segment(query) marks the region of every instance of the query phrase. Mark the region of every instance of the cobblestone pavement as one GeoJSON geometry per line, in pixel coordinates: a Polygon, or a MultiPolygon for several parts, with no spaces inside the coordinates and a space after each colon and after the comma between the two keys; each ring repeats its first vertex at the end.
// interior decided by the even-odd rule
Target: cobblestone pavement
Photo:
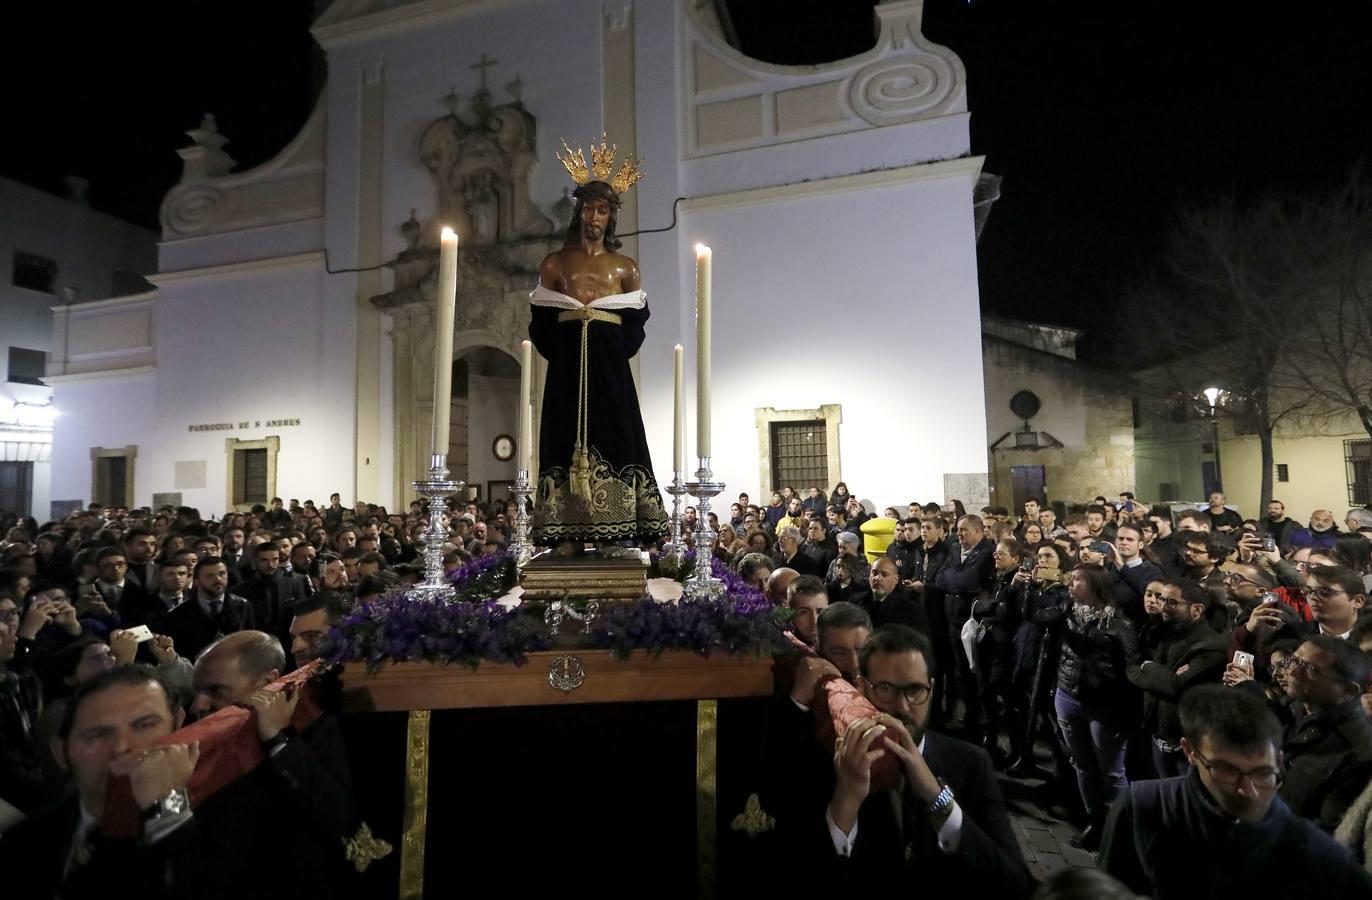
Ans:
{"type": "Polygon", "coordinates": [[[1068,842],[1078,828],[1068,819],[1069,811],[1047,800],[1045,783],[1040,780],[1020,780],[1001,775],[1000,780],[1012,826],[1027,864],[1035,878],[1042,879],[1065,867],[1098,867],[1095,855],[1073,847],[1068,842]]]}

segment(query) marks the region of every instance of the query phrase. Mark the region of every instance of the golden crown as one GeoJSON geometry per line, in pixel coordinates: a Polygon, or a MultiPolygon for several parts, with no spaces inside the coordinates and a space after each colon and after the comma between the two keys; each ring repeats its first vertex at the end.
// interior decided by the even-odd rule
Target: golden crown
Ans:
{"type": "Polygon", "coordinates": [[[556,155],[576,184],[583,185],[593,180],[609,183],[616,194],[625,192],[645,176],[641,168],[642,161],[630,155],[625,157],[616,173],[611,177],[617,152],[617,145],[609,145],[603,133],[598,147],[595,141],[591,142],[591,166],[587,165],[582,147],[572,148],[564,138],[562,142],[564,153],[559,151],[556,155]]]}

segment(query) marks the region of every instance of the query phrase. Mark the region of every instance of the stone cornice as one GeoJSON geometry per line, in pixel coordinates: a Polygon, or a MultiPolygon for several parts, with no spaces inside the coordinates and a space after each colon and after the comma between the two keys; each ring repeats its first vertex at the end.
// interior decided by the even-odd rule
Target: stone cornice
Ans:
{"type": "Polygon", "coordinates": [[[311,252],[280,257],[244,261],[233,263],[159,273],[146,278],[160,287],[171,283],[208,277],[248,273],[267,269],[301,267],[316,265],[322,269],[326,261],[324,251],[311,251],[311,252]]]}
{"type": "Polygon", "coordinates": [[[848,193],[925,180],[965,177],[973,182],[980,172],[985,156],[974,156],[955,159],[762,188],[691,198],[682,202],[681,208],[684,213],[698,212],[773,202],[777,200],[834,193],[848,193]]]}
{"type": "Polygon", "coordinates": [[[65,375],[49,375],[44,377],[44,383],[55,385],[123,379],[156,375],[156,366],[150,365],[137,367],[76,373],[65,375]]]}
{"type": "Polygon", "coordinates": [[[522,0],[422,0],[397,7],[378,9],[374,0],[357,0],[357,2],[336,2],[312,27],[311,32],[317,42],[327,51],[334,51],[371,39],[390,37],[512,4],[522,0]]]}

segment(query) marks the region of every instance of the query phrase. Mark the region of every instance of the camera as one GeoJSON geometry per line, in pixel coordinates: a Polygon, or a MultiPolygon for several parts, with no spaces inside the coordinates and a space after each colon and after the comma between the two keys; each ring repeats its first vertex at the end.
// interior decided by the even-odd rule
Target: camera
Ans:
{"type": "Polygon", "coordinates": [[[1277,545],[1274,537],[1270,534],[1263,534],[1261,537],[1261,549],[1265,552],[1273,552],[1277,550],[1277,545]]]}

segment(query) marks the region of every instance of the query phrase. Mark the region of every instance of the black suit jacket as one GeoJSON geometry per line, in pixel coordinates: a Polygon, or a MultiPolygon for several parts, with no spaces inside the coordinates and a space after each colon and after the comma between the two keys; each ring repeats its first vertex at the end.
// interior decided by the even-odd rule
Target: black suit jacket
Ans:
{"type": "Polygon", "coordinates": [[[926,805],[907,792],[885,791],[869,796],[860,809],[852,857],[844,859],[835,852],[825,821],[820,821],[832,875],[850,897],[854,888],[882,888],[897,885],[918,886],[920,896],[1028,898],[1035,886],[1015,838],[989,757],[982,748],[928,731],[923,754],[932,772],[951,788],[963,814],[958,850],[950,854],[941,850],[926,805]]]}
{"type": "Polygon", "coordinates": [[[144,594],[155,592],[158,587],[158,564],[150,559],[147,563],[137,563],[129,562],[125,577],[127,581],[135,581],[144,594]]]}
{"type": "MultiPolygon", "coordinates": [[[[125,623],[129,625],[145,624],[155,633],[162,633],[161,626],[170,611],[160,596],[160,592],[155,592],[148,594],[144,594],[136,607],[126,609],[122,617],[125,623]]],[[[194,597],[194,589],[188,588],[182,592],[182,605],[194,597]]]]}
{"type": "Polygon", "coordinates": [[[223,635],[239,631],[254,629],[258,627],[252,606],[241,596],[226,593],[224,605],[217,619],[212,619],[208,613],[202,609],[197,595],[193,595],[189,600],[167,614],[162,623],[162,632],[173,639],[178,654],[193,661],[202,650],[223,635]]]}
{"type": "Polygon", "coordinates": [[[870,592],[864,599],[864,604],[872,618],[875,628],[888,624],[902,624],[914,628],[927,635],[930,633],[930,625],[925,605],[906,588],[899,586],[879,602],[870,592]]]}
{"type": "Polygon", "coordinates": [[[190,865],[178,867],[178,892],[188,897],[265,900],[297,900],[312,896],[349,896],[346,889],[356,882],[347,880],[343,840],[355,834],[358,824],[352,804],[352,790],[340,724],[337,717],[326,713],[276,754],[205,801],[194,812],[194,845],[184,857],[190,865]]]}
{"type": "MultiPolygon", "coordinates": [[[[289,634],[289,625],[295,609],[306,600],[306,589],[301,579],[279,571],[269,579],[258,574],[240,583],[235,592],[246,599],[253,608],[257,628],[282,637],[289,634]]],[[[283,638],[284,645],[289,647],[289,641],[283,638]]]]}
{"type": "Polygon", "coordinates": [[[146,601],[146,593],[137,581],[126,576],[122,590],[117,597],[114,589],[99,580],[94,582],[97,592],[111,610],[119,614],[121,618],[126,620],[128,612],[142,608],[146,601]]]}
{"type": "Polygon", "coordinates": [[[140,900],[158,900],[172,896],[166,884],[171,857],[185,842],[180,828],[150,847],[136,840],[110,838],[95,832],[91,838],[93,852],[89,862],[66,873],[65,869],[80,818],[78,799],[72,795],[32,816],[0,837],[0,872],[4,873],[6,896],[39,898],[60,897],[64,900],[83,900],[87,898],[136,897],[140,900]]]}

